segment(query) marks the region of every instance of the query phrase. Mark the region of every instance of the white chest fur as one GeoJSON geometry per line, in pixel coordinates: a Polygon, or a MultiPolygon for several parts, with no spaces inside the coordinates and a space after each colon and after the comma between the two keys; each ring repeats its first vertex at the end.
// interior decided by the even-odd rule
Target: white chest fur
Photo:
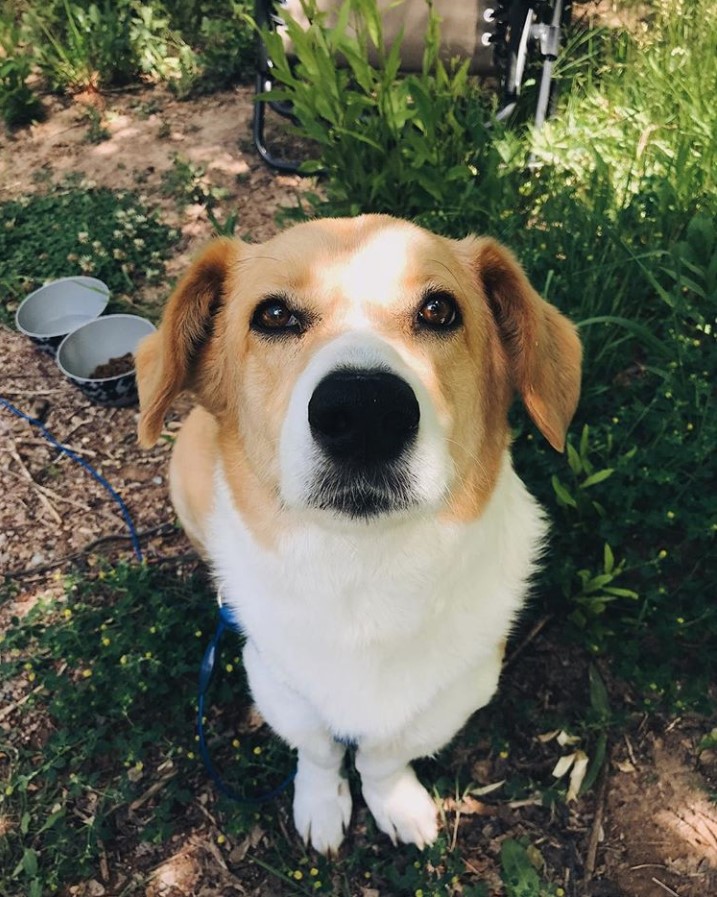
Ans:
{"type": "Polygon", "coordinates": [[[271,552],[256,543],[237,510],[221,470],[216,470],[216,500],[208,544],[221,593],[237,615],[247,635],[272,669],[290,688],[310,702],[330,730],[345,737],[390,736],[471,667],[492,656],[510,628],[526,596],[529,579],[541,549],[546,527],[540,509],[517,477],[506,454],[501,476],[483,517],[468,524],[448,523],[429,515],[394,521],[351,523],[322,521],[305,514],[271,552]]]}

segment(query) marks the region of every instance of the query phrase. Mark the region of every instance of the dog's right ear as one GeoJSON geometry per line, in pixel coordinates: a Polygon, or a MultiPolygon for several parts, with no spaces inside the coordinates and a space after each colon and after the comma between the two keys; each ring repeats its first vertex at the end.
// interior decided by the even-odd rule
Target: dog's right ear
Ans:
{"type": "Polygon", "coordinates": [[[220,238],[213,241],[193,263],[174,291],[165,309],[159,330],[141,341],[136,354],[136,367],[140,406],[140,416],[138,430],[140,446],[147,448],[155,444],[161,432],[165,414],[171,403],[183,390],[194,385],[203,351],[209,342],[225,300],[227,276],[239,253],[239,243],[227,238],[220,238]]]}

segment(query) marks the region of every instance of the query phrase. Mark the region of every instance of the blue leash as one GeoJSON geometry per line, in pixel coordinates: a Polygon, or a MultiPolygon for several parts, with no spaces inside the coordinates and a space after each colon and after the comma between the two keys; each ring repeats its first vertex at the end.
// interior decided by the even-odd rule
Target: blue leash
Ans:
{"type": "Polygon", "coordinates": [[[248,805],[259,805],[273,800],[287,788],[295,778],[296,772],[291,772],[279,785],[267,792],[256,796],[246,797],[225,783],[211,759],[206,740],[204,725],[205,696],[208,689],[214,668],[221,638],[226,629],[234,630],[241,635],[242,629],[233,616],[230,609],[219,598],[219,616],[215,632],[205,651],[200,667],[197,710],[197,728],[199,743],[199,751],[207,771],[219,791],[231,800],[248,805]]]}
{"type": "MultiPolygon", "coordinates": [[[[261,804],[273,799],[286,789],[295,777],[295,771],[270,792],[254,797],[244,797],[223,782],[210,757],[206,740],[203,721],[205,702],[205,696],[209,686],[221,637],[225,629],[234,629],[241,633],[241,629],[233,618],[228,608],[220,602],[218,623],[213,637],[204,654],[200,668],[198,698],[197,726],[200,753],[208,773],[219,790],[232,800],[247,804],[261,804]]],[[[40,431],[44,438],[60,452],[78,464],[96,480],[110,495],[119,507],[129,531],[136,559],[141,563],[143,558],[138,535],[131,514],[122,498],[105,478],[92,465],[71,449],[60,442],[45,426],[43,422],[24,413],[0,395],[0,404],[17,417],[29,423],[40,431]]]]}

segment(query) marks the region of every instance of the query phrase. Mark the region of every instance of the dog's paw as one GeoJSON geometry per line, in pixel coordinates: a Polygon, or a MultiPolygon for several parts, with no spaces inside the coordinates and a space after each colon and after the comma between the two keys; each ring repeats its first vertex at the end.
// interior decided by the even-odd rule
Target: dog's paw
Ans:
{"type": "Polygon", "coordinates": [[[321,854],[331,854],[337,852],[350,821],[352,802],[348,781],[338,775],[320,782],[314,777],[302,777],[297,774],[293,807],[295,827],[306,844],[311,845],[321,854]]]}
{"type": "Polygon", "coordinates": [[[433,843],[438,835],[437,808],[426,789],[420,784],[412,768],[408,767],[393,776],[381,780],[363,779],[363,794],[367,804],[379,828],[389,836],[394,844],[398,841],[415,844],[421,849],[433,843]]]}

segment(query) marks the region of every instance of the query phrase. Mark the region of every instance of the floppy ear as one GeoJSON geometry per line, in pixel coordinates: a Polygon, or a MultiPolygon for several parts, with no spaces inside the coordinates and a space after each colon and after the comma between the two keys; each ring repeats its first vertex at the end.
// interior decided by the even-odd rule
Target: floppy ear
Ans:
{"type": "Polygon", "coordinates": [[[575,326],[553,306],[542,299],[532,287],[522,269],[512,254],[495,240],[480,237],[473,245],[474,265],[494,318],[506,353],[514,385],[519,393],[532,420],[554,449],[563,452],[566,434],[579,400],[582,350],[575,326]]]}
{"type": "Polygon", "coordinates": [[[136,355],[137,378],[140,401],[140,416],[138,430],[140,445],[146,448],[155,444],[161,432],[165,414],[172,401],[185,389],[195,385],[201,355],[209,341],[215,326],[215,320],[223,305],[228,271],[238,252],[237,244],[233,240],[222,238],[213,241],[193,263],[174,291],[164,311],[159,330],[147,337],[140,343],[136,355]]]}

